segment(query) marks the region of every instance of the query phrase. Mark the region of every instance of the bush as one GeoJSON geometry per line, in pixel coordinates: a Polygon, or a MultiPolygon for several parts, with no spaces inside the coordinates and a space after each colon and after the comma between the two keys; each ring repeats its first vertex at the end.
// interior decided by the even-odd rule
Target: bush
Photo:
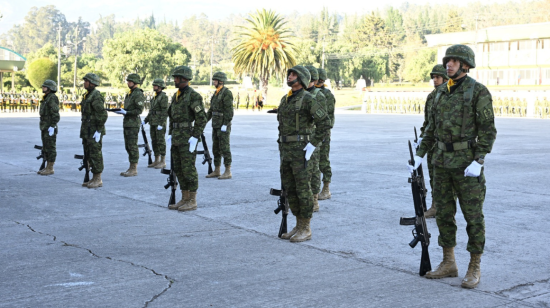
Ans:
{"type": "Polygon", "coordinates": [[[28,70],[27,76],[31,84],[35,89],[40,90],[42,85],[45,80],[49,79],[55,81],[57,78],[57,65],[48,58],[42,58],[36,60],[29,65],[28,70]]]}

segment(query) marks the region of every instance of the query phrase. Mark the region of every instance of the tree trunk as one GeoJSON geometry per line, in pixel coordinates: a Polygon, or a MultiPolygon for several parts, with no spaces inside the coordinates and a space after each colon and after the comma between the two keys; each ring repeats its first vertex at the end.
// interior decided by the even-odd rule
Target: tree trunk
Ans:
{"type": "Polygon", "coordinates": [[[264,105],[265,105],[267,97],[268,86],[269,78],[264,76],[265,77],[260,77],[261,84],[261,88],[264,105]]]}

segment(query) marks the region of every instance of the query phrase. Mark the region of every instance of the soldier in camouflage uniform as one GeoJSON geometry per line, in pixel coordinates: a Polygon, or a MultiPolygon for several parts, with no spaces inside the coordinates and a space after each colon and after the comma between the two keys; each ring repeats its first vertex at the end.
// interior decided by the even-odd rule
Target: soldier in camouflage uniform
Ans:
{"type": "MultiPolygon", "coordinates": [[[[433,67],[430,76],[434,83],[435,88],[427,97],[424,109],[425,117],[422,127],[420,128],[421,134],[418,140],[418,144],[414,144],[416,148],[421,143],[424,133],[429,121],[429,112],[432,106],[433,100],[438,87],[447,82],[448,78],[449,79],[446,73],[446,69],[442,64],[438,64],[433,67]]],[[[427,210],[423,215],[427,218],[431,218],[435,217],[437,209],[436,204],[434,200],[433,193],[433,183],[434,177],[432,160],[433,156],[433,149],[427,152],[427,157],[428,169],[430,180],[430,185],[432,189],[432,203],[431,208],[427,210]]]]}
{"type": "Polygon", "coordinates": [[[327,72],[323,69],[317,69],[319,74],[319,79],[316,86],[326,98],[327,112],[331,122],[330,129],[320,148],[320,155],[319,168],[323,175],[322,182],[323,180],[323,187],[318,197],[318,200],[324,200],[332,198],[329,186],[331,182],[332,172],[329,158],[331,134],[331,130],[334,126],[335,120],[334,111],[335,113],[335,97],[329,89],[325,88],[324,84],[327,77],[327,72]]]}
{"type": "Polygon", "coordinates": [[[130,90],[124,99],[124,108],[119,111],[116,111],[116,113],[124,115],[123,125],[125,145],[126,150],[128,154],[130,166],[127,171],[120,173],[121,176],[128,177],[137,176],[137,166],[139,158],[138,139],[139,131],[141,122],[140,120],[140,116],[143,111],[145,99],[142,89],[137,86],[142,83],[139,74],[132,73],[127,76],[126,81],[130,90]]]}
{"type": "Polygon", "coordinates": [[[186,66],[177,66],[172,74],[175,85],[178,90],[172,97],[172,102],[168,109],[168,116],[170,120],[169,136],[166,143],[171,144],[172,167],[175,172],[179,182],[182,193],[182,198],[179,202],[169,205],[169,209],[181,211],[186,211],[195,210],[197,207],[196,197],[198,188],[198,174],[195,166],[197,150],[196,150],[197,144],[207,123],[207,119],[201,95],[189,86],[189,81],[192,80],[192,72],[190,68],[186,66]]]}
{"type": "Polygon", "coordinates": [[[81,124],[80,137],[82,141],[84,151],[84,155],[87,160],[93,175],[92,179],[88,182],[84,182],[82,186],[90,188],[95,188],[102,187],[102,180],[101,176],[104,168],[102,152],[102,138],[106,133],[105,126],[108,116],[107,112],[104,108],[104,100],[100,92],[96,88],[100,83],[100,78],[95,74],[89,73],[84,76],[84,87],[87,91],[81,102],[81,124]]]}
{"type": "Polygon", "coordinates": [[[42,86],[43,98],[41,101],[39,115],[40,113],[40,119],[39,126],[41,133],[42,144],[43,148],[42,151],[46,161],[47,161],[47,166],[43,169],[36,172],[41,175],[50,175],[55,173],[53,168],[56,160],[56,136],[58,132],[57,124],[60,120],[59,107],[59,102],[55,93],[57,90],[57,86],[55,82],[51,80],[45,80],[42,86]]]}
{"type": "Polygon", "coordinates": [[[305,90],[308,86],[311,79],[309,71],[302,66],[296,66],[288,70],[287,84],[291,89],[288,94],[282,97],[277,114],[279,135],[278,139],[281,163],[280,170],[283,189],[287,192],[289,205],[292,213],[296,218],[296,226],[289,232],[282,235],[282,239],[289,239],[293,242],[299,242],[311,239],[310,221],[313,211],[313,197],[310,184],[311,173],[307,167],[309,161],[316,147],[318,147],[326,136],[330,127],[330,120],[324,107],[314,99],[312,95],[305,90]]]}
{"type": "Polygon", "coordinates": [[[216,88],[216,92],[211,99],[210,107],[207,113],[207,119],[209,122],[212,118],[212,138],[213,144],[212,148],[214,159],[215,170],[206,176],[206,178],[232,179],[231,168],[232,158],[230,148],[230,142],[231,122],[234,114],[232,106],[233,98],[233,94],[224,84],[227,80],[226,74],[222,72],[216,72],[213,76],[213,84],[216,88]],[[220,174],[220,168],[223,156],[225,170],[223,174],[220,174]]]}
{"type": "Polygon", "coordinates": [[[467,249],[471,255],[468,270],[462,282],[463,288],[475,288],[480,280],[480,260],[485,244],[485,223],[482,209],[486,191],[484,175],[482,171],[485,155],[491,152],[496,136],[496,132],[491,95],[486,87],[468,76],[469,69],[475,67],[474,52],[470,47],[463,45],[453,45],[447,49],[443,62],[450,80],[444,85],[438,88],[429,117],[429,123],[424,132],[424,137],[415,158],[414,170],[421,164],[423,156],[434,148],[433,153],[434,175],[434,195],[437,205],[436,221],[440,232],[438,242],[443,248],[443,260],[436,270],[426,274],[427,278],[457,277],[458,273],[454,255],[454,248],[456,244],[456,225],[455,216],[457,207],[453,192],[455,192],[467,225],[466,229],[469,238],[467,249]]]}
{"type": "Polygon", "coordinates": [[[155,155],[155,161],[151,164],[147,166],[150,168],[161,169],[165,167],[166,144],[165,140],[167,119],[168,115],[167,113],[168,107],[168,98],[165,92],[163,91],[166,87],[165,83],[163,79],[155,79],[153,82],[153,87],[155,94],[151,100],[149,113],[144,120],[144,124],[149,122],[150,126],[150,132],[152,143],[153,151],[155,155]]]}

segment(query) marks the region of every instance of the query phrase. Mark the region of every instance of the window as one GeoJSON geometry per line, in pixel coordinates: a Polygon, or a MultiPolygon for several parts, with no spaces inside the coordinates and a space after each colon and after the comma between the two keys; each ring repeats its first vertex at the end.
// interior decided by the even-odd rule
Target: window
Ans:
{"type": "Polygon", "coordinates": [[[533,49],[533,41],[531,40],[527,40],[523,41],[519,41],[518,44],[518,50],[529,50],[533,49]]]}

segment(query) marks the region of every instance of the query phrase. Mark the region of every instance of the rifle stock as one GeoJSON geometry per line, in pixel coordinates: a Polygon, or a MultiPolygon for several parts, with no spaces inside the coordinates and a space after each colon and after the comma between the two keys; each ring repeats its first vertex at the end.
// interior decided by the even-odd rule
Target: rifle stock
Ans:
{"type": "Polygon", "coordinates": [[[281,238],[283,234],[288,232],[287,229],[287,219],[289,210],[289,206],[286,192],[281,182],[281,190],[272,188],[270,190],[270,195],[279,196],[279,200],[277,202],[277,208],[273,211],[276,215],[282,212],[282,218],[279,230],[278,237],[281,238]]]}
{"type": "Polygon", "coordinates": [[[81,161],[81,165],[82,166],[78,167],[79,172],[85,169],[84,181],[82,182],[85,183],[89,182],[90,167],[89,164],[86,154],[85,150],[84,152],[84,155],[75,154],[74,157],[76,159],[80,159],[81,161]]]}
{"type": "MultiPolygon", "coordinates": [[[[144,149],[144,153],[141,155],[143,156],[148,155],[148,165],[150,165],[153,163],[152,158],[152,151],[150,147],[144,127],[144,125],[141,125],[141,131],[144,142],[144,144],[140,145],[137,146],[139,147],[143,147],[144,149]]],[[[141,119],[139,116],[140,121],[141,123],[141,119]]]]}
{"type": "Polygon", "coordinates": [[[174,169],[173,159],[171,154],[170,167],[170,169],[163,168],[161,171],[162,174],[168,175],[167,182],[164,186],[165,189],[172,188],[171,190],[171,194],[169,200],[168,205],[175,204],[176,202],[176,192],[178,184],[176,176],[174,169]]]}
{"type": "Polygon", "coordinates": [[[44,169],[46,166],[46,160],[43,149],[43,146],[35,145],[34,148],[40,150],[39,154],[40,155],[36,157],[37,160],[42,159],[42,161],[41,165],[39,169],[39,171],[44,169]]]}
{"type": "Polygon", "coordinates": [[[203,151],[197,151],[197,154],[203,154],[203,160],[202,164],[204,165],[204,164],[208,163],[208,174],[212,173],[213,172],[212,165],[213,160],[209,152],[208,146],[206,140],[204,133],[202,134],[201,135],[201,140],[203,147],[203,151]]]}

